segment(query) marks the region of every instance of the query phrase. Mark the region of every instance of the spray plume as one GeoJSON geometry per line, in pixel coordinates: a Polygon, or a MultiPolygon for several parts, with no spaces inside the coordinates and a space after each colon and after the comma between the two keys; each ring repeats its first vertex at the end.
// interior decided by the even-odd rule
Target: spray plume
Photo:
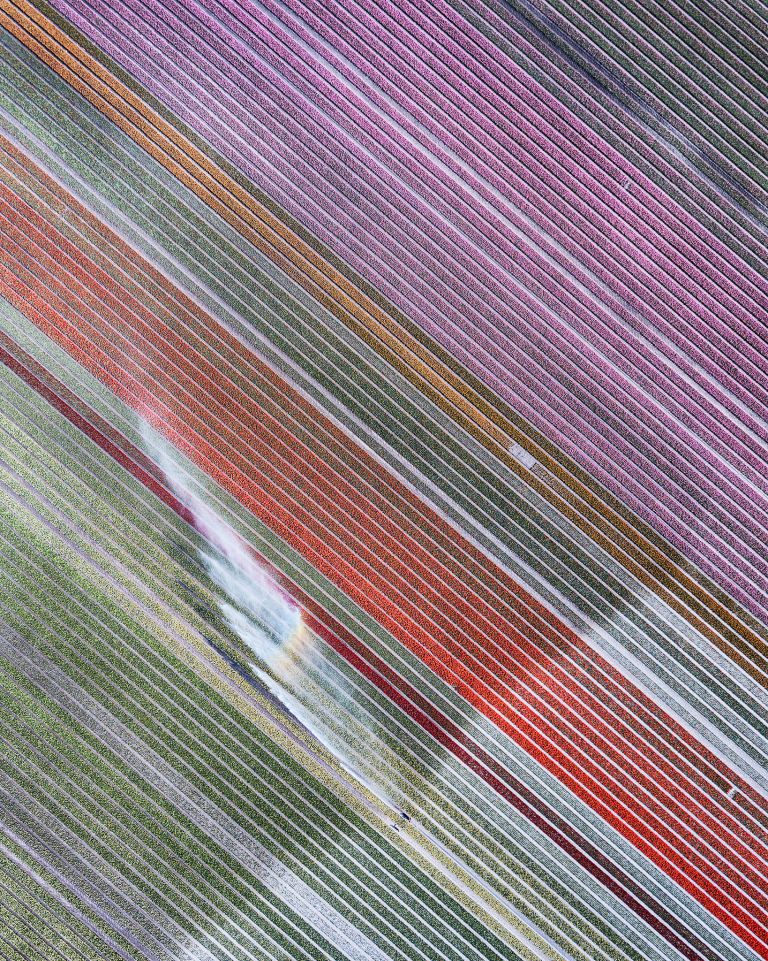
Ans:
{"type": "Polygon", "coordinates": [[[219,610],[227,626],[257,658],[249,669],[275,699],[333,755],[342,768],[390,806],[382,758],[391,753],[376,734],[370,718],[361,710],[348,683],[321,650],[318,640],[305,626],[300,609],[261,565],[255,560],[245,544],[207,502],[205,489],[196,494],[189,486],[188,475],[176,450],[142,417],[140,425],[145,450],[164,475],[168,487],[185,508],[206,545],[199,548],[199,558],[211,582],[216,586],[219,610]]]}

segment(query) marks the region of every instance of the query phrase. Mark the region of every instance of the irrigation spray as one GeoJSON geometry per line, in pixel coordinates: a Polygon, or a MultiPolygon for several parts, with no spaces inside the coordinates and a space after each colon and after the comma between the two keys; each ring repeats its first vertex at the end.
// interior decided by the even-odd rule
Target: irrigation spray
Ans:
{"type": "Polygon", "coordinates": [[[252,676],[319,742],[333,755],[339,765],[389,806],[399,808],[390,798],[388,769],[397,760],[381,738],[370,716],[360,707],[353,689],[332,661],[331,655],[305,624],[300,609],[252,555],[245,543],[210,505],[208,492],[197,483],[197,493],[191,489],[189,474],[175,448],[142,417],[141,432],[146,452],[163,473],[168,487],[185,508],[202,539],[197,555],[213,586],[220,614],[230,631],[240,639],[256,660],[247,666],[252,676]]]}

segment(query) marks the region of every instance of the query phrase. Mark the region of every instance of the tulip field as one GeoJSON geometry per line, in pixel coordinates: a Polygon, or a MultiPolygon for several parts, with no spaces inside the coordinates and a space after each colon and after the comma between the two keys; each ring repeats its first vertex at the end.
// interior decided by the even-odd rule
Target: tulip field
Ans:
{"type": "Polygon", "coordinates": [[[0,0],[0,960],[272,961],[755,961],[768,958],[768,328],[765,49],[768,15],[761,5],[513,0],[0,0]]]}

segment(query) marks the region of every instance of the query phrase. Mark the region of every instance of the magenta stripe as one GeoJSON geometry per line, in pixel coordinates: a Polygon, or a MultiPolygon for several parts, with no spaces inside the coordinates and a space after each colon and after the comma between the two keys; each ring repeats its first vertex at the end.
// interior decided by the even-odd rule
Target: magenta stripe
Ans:
{"type": "MultiPolygon", "coordinates": [[[[761,470],[768,382],[758,349],[765,331],[765,283],[741,263],[742,289],[734,287],[737,259],[713,253],[711,266],[693,249],[701,239],[681,226],[676,250],[667,221],[649,216],[659,194],[634,170],[638,196],[617,197],[607,188],[620,170],[606,145],[583,144],[603,169],[566,141],[580,138],[579,122],[571,117],[554,131],[552,97],[539,117],[522,100],[513,125],[490,108],[484,118],[476,102],[465,101],[467,134],[459,136],[457,99],[469,89],[457,76],[450,103],[445,70],[439,80],[425,69],[419,84],[397,63],[402,92],[394,97],[391,84],[356,49],[337,71],[312,61],[309,43],[287,35],[264,14],[258,21],[230,3],[249,27],[230,19],[230,26],[250,41],[248,47],[203,12],[206,39],[221,57],[178,22],[166,26],[170,9],[198,30],[192,11],[176,3],[92,4],[58,2],[57,6],[260,184],[523,413],[752,609],[766,610],[749,592],[767,585],[764,548],[768,484],[761,470]],[[374,92],[367,99],[350,87],[363,69],[378,80],[391,101],[374,92]],[[526,168],[514,158],[523,146],[533,159],[526,168]],[[690,249],[690,279],[681,276],[690,249]],[[174,40],[165,45],[150,25],[174,40]],[[180,59],[185,51],[199,70],[180,59]],[[396,106],[408,102],[410,118],[396,106]]],[[[221,5],[205,0],[222,21],[231,16],[221,5]]],[[[402,29],[392,48],[406,56],[402,29]]],[[[489,86],[488,104],[500,102],[489,86]]]]}
{"type": "MultiPolygon", "coordinates": [[[[312,81],[317,82],[318,68],[308,72],[302,69],[301,57],[304,49],[299,45],[293,43],[293,51],[299,59],[293,61],[293,65],[301,78],[298,82],[304,81],[303,87],[305,94],[309,92],[309,85],[312,81]]],[[[418,169],[417,164],[407,156],[407,137],[417,137],[417,129],[410,125],[410,129],[405,129],[405,138],[394,136],[399,141],[398,146],[406,148],[402,154],[397,154],[398,160],[402,163],[413,173],[418,169]]],[[[586,273],[579,273],[573,269],[572,262],[568,257],[559,256],[554,245],[551,249],[552,255],[567,267],[571,267],[572,271],[597,294],[604,293],[599,283],[595,283],[586,273]]],[[[336,119],[351,133],[358,127],[362,129],[367,117],[363,114],[351,118],[348,122],[336,115],[336,119]]],[[[450,155],[434,146],[433,151],[439,161],[448,166],[452,165],[450,155]]],[[[505,185],[504,180],[499,180],[492,185],[490,191],[486,186],[485,194],[487,200],[493,203],[494,195],[492,190],[499,188],[504,189],[505,185]]],[[[754,391],[742,391],[746,403],[754,402],[754,391]]],[[[343,110],[345,105],[345,97],[339,94],[335,98],[337,105],[343,110]]],[[[675,337],[675,328],[667,325],[664,329],[664,335],[675,337]]],[[[716,375],[720,368],[720,364],[709,364],[709,372],[716,375]]],[[[598,279],[603,282],[611,278],[611,273],[602,270],[602,276],[598,279]]],[[[738,393],[741,386],[738,382],[734,381],[730,386],[732,390],[738,393]]],[[[485,185],[478,181],[472,187],[482,192],[485,185]]],[[[635,309],[643,308],[642,302],[635,299],[632,305],[635,309]]],[[[376,137],[380,144],[388,147],[389,143],[381,137],[376,137]]],[[[624,316],[630,321],[634,319],[630,311],[624,311],[624,316]]],[[[622,307],[621,302],[614,302],[613,306],[621,313],[622,307]]],[[[345,94],[347,102],[351,102],[353,96],[349,91],[345,94]]],[[[334,91],[330,88],[325,91],[329,97],[334,97],[334,91]]],[[[691,377],[696,377],[695,369],[691,368],[688,372],[691,377]]],[[[571,253],[579,249],[570,243],[571,253]]],[[[568,244],[567,234],[557,240],[563,240],[568,244]]],[[[332,84],[334,79],[330,74],[325,74],[332,84]]],[[[443,187],[443,198],[450,196],[443,187]]],[[[439,167],[434,165],[435,172],[439,174],[439,167]]],[[[760,390],[764,401],[766,392],[760,390]]],[[[663,345],[660,340],[658,347],[663,350],[663,345]]],[[[751,352],[753,358],[757,358],[757,353],[751,352]]],[[[703,345],[709,346],[706,340],[702,340],[703,345]]],[[[757,370],[757,377],[761,378],[761,373],[757,370]]],[[[519,220],[520,225],[524,225],[524,220],[519,220]]],[[[286,54],[284,48],[280,53],[286,54]]],[[[456,172],[461,173],[460,167],[456,172]]],[[[208,0],[208,6],[212,0],[208,0]]],[[[256,37],[255,33],[250,37],[256,37]]],[[[293,79],[297,83],[295,75],[293,79]]],[[[458,166],[453,164],[454,169],[458,166]]],[[[707,360],[702,361],[705,365],[707,360]]]]}
{"type": "MultiPolygon", "coordinates": [[[[463,62],[471,72],[473,63],[481,62],[485,71],[499,80],[495,88],[504,100],[512,83],[532,91],[534,109],[538,114],[542,109],[540,104],[546,104],[548,122],[564,133],[567,143],[575,139],[579,148],[601,168],[608,164],[637,183],[643,194],[643,199],[636,209],[641,217],[651,215],[662,220],[676,234],[684,235],[702,258],[704,269],[714,262],[718,270],[733,271],[729,276],[738,287],[745,282],[742,263],[725,244],[715,238],[693,217],[685,211],[597,134],[548,93],[510,59],[499,55],[499,48],[474,29],[446,3],[439,2],[434,8],[441,10],[435,17],[456,40],[450,56],[463,62]]],[[[564,90],[583,93],[549,61],[542,60],[540,53],[491,12],[491,8],[499,6],[492,0],[487,3],[473,0],[473,6],[480,10],[487,25],[493,25],[501,36],[511,40],[518,49],[555,79],[564,90]]],[[[427,11],[421,22],[428,30],[433,6],[416,0],[410,6],[427,11]]],[[[765,278],[754,277],[764,296],[768,288],[765,278]]],[[[630,134],[625,125],[621,124],[619,129],[630,134]]],[[[739,240],[747,239],[739,233],[739,240]]],[[[660,159],[654,155],[657,165],[660,159]]]]}
{"type": "MultiPolygon", "coordinates": [[[[374,20],[356,5],[329,3],[324,15],[328,22],[334,14],[333,31],[319,17],[303,11],[304,18],[330,42],[334,42],[361,69],[365,69],[366,56],[375,67],[368,70],[386,92],[425,126],[461,151],[460,143],[469,143],[461,158],[482,171],[484,165],[507,178],[510,168],[525,171],[529,165],[545,183],[556,188],[545,193],[560,210],[563,185],[574,192],[572,202],[584,209],[582,184],[590,187],[589,203],[599,196],[608,219],[638,233],[632,237],[650,237],[656,246],[663,234],[665,257],[670,257],[676,277],[686,284],[691,264],[708,264],[690,248],[681,256],[670,246],[679,236],[661,224],[659,234],[647,222],[647,209],[641,185],[633,184],[638,196],[623,190],[614,195],[626,176],[621,169],[603,158],[605,170],[594,164],[585,150],[556,132],[547,140],[526,118],[513,124],[507,114],[509,109],[487,81],[494,79],[476,63],[472,74],[458,63],[453,50],[449,59],[446,48],[413,26],[415,17],[410,22],[410,34],[396,22],[397,11],[387,2],[374,20]],[[525,156],[525,165],[520,162],[521,151],[525,156]],[[477,163],[474,150],[484,163],[477,163]]],[[[634,254],[635,244],[627,243],[623,233],[614,232],[617,245],[634,254]]],[[[313,0],[301,5],[291,1],[297,11],[324,10],[313,0]]],[[[725,281],[729,297],[742,297],[739,289],[725,281]]],[[[601,237],[585,216],[583,229],[601,237]]],[[[728,310],[739,310],[735,301],[728,299],[728,310]]],[[[553,113],[541,104],[542,113],[553,113]]]]}
{"type": "MultiPolygon", "coordinates": [[[[434,54],[429,60],[441,74],[440,93],[450,99],[460,82],[462,95],[473,103],[473,111],[465,115],[460,109],[457,115],[461,127],[474,122],[488,130],[493,128],[489,121],[490,115],[512,139],[518,132],[517,115],[513,124],[505,115],[509,112],[506,103],[511,95],[521,98],[533,118],[532,135],[538,146],[532,150],[546,167],[549,156],[556,155],[559,163],[549,165],[559,179],[567,171],[604,197],[606,188],[609,192],[607,202],[619,211],[632,211],[634,227],[657,243],[658,236],[662,236],[672,244],[682,240],[681,222],[676,222],[672,230],[648,217],[651,211],[657,218],[660,212],[647,206],[660,191],[605,145],[592,143],[594,137],[586,136],[583,127],[570,115],[563,120],[563,107],[551,101],[522,71],[515,70],[504,75],[499,67],[479,56],[479,48],[467,53],[467,43],[444,44],[428,37],[429,22],[409,4],[409,20],[401,13],[398,21],[407,22],[407,29],[395,28],[400,39],[406,41],[416,22],[421,25],[417,36],[434,54]],[[617,198],[611,194],[628,176],[633,182],[633,193],[622,191],[617,198]],[[535,127],[539,115],[547,120],[547,133],[544,137],[535,127]],[[485,67],[486,62],[502,76],[498,82],[485,67]],[[462,58],[468,66],[459,65],[462,58]]],[[[691,262],[712,274],[712,250],[705,245],[697,244],[696,249],[683,245],[683,257],[672,258],[687,272],[691,262]]],[[[730,275],[737,283],[729,285],[730,295],[739,298],[744,276],[738,270],[730,275]]],[[[381,4],[394,19],[398,12],[385,0],[381,4]]],[[[526,154],[531,148],[529,142],[524,143],[526,154]]],[[[768,304],[763,296],[763,307],[768,304]]]]}

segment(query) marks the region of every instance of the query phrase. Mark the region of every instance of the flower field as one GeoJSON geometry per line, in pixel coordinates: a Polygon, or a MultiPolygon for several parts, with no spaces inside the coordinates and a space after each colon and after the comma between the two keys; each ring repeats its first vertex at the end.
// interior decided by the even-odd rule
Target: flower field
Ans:
{"type": "Polygon", "coordinates": [[[481,0],[432,3],[0,0],[0,957],[11,959],[347,959],[751,961],[768,957],[768,627],[765,204],[762,69],[754,40],[768,20],[759,9],[481,0]]]}

